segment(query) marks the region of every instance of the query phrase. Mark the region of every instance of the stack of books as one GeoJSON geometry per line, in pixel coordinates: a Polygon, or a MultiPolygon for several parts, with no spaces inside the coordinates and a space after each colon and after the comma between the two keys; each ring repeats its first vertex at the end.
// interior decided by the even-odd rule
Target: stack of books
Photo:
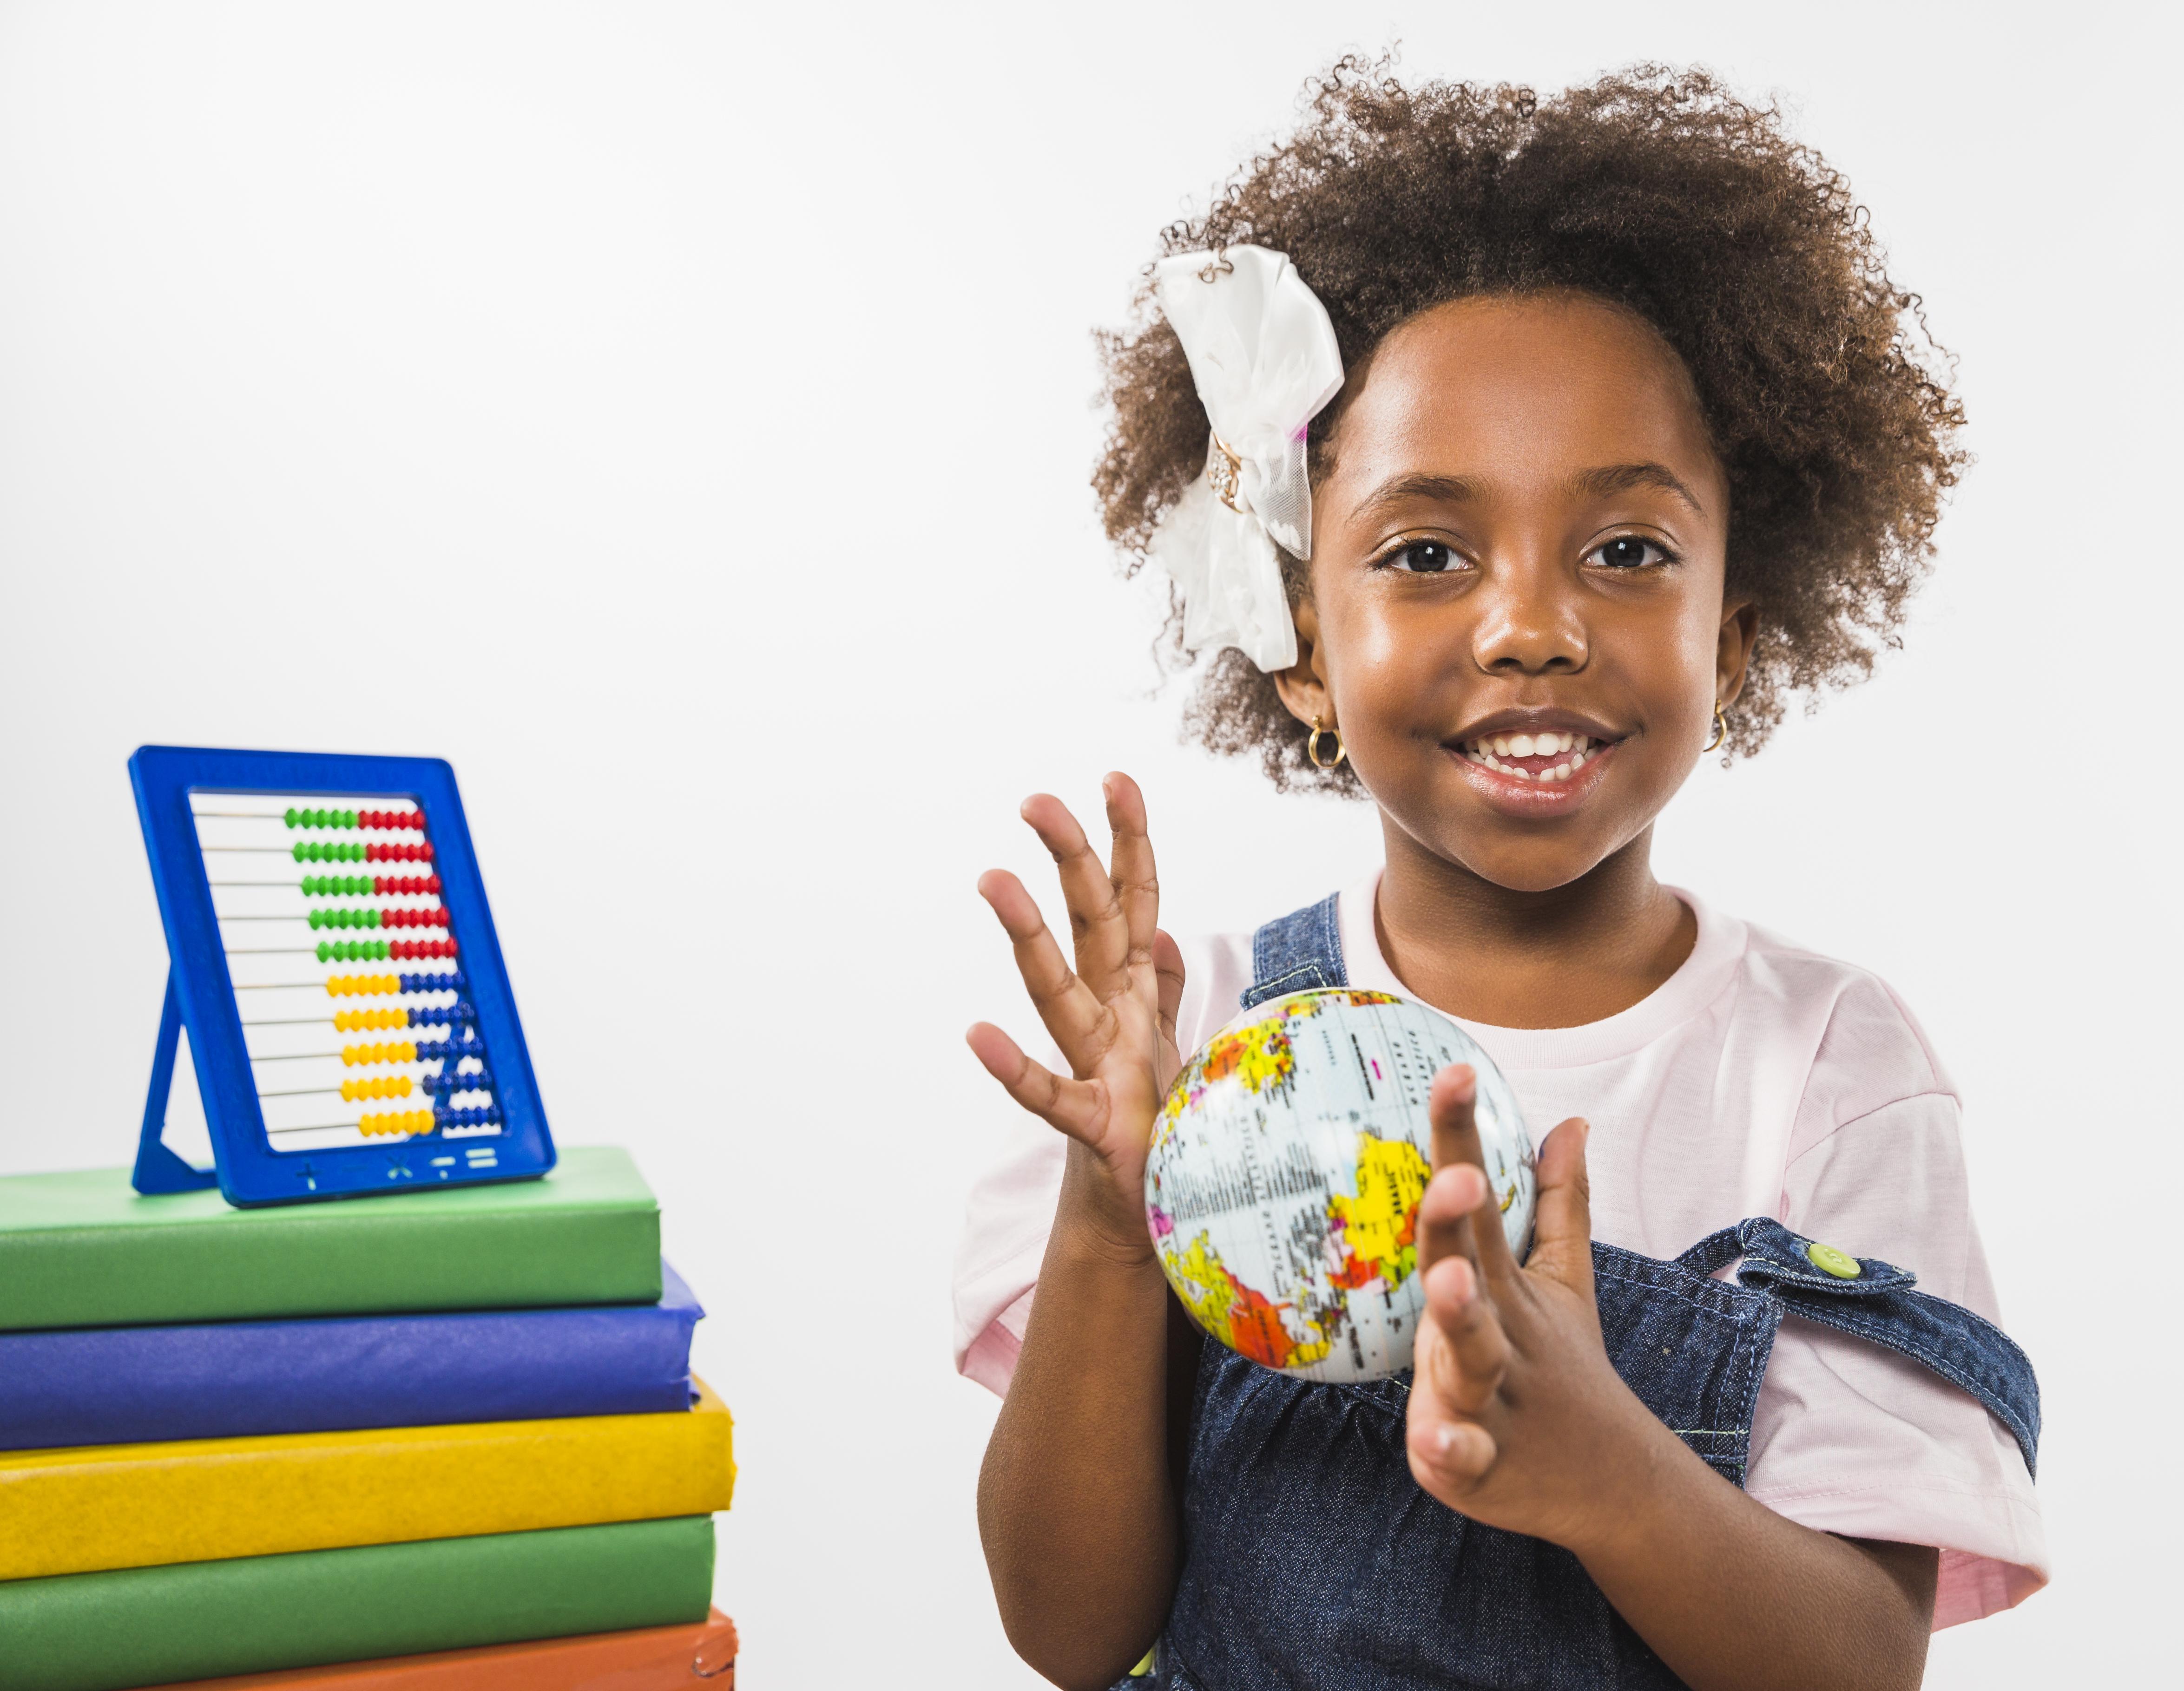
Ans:
{"type": "Polygon", "coordinates": [[[251,1674],[250,1685],[425,1688],[731,1683],[734,1632],[711,1605],[714,1511],[728,1507],[734,1475],[728,1411],[688,1371],[690,1335],[703,1310],[660,1257],[658,1206],[632,1162],[619,1150],[572,1147],[546,1179],[266,1209],[231,1210],[215,1192],[140,1198],[123,1170],[0,1177],[0,1691],[105,1691],[251,1674]]]}

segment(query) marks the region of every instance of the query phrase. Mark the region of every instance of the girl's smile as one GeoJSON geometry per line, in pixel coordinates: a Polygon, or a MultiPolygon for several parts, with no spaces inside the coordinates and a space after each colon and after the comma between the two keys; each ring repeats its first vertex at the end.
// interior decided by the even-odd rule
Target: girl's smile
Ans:
{"type": "Polygon", "coordinates": [[[1599,721],[1564,711],[1504,710],[1474,723],[1444,745],[1466,765],[1462,772],[1475,793],[1514,817],[1559,815],[1585,802],[1597,788],[1623,737],[1599,721]]]}

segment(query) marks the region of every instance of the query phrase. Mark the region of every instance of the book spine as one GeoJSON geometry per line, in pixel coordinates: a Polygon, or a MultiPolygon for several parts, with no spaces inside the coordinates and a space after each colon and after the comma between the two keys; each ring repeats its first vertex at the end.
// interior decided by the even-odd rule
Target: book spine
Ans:
{"type": "Polygon", "coordinates": [[[693,1325],[702,1311],[663,1265],[670,1294],[656,1305],[94,1329],[0,1334],[0,1450],[455,1423],[682,1411],[689,1406],[688,1354],[693,1325]]]}
{"type": "Polygon", "coordinates": [[[201,1562],[0,1583],[0,1691],[106,1691],[207,1677],[698,1621],[708,1615],[715,1547],[710,1520],[694,1517],[201,1562]]]}
{"type": "Polygon", "coordinates": [[[699,1405],[689,1413],[574,1418],[15,1452],[0,1456],[0,1580],[707,1513],[729,1506],[734,1479],[731,1420],[724,1405],[701,1387],[699,1405]]]}

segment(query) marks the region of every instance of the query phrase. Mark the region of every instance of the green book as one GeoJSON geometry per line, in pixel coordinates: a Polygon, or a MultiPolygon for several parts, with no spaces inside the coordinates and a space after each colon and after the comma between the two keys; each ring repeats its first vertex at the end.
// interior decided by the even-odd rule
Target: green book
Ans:
{"type": "Polygon", "coordinates": [[[612,1147],[571,1147],[544,1179],[245,1210],[229,1207],[216,1189],[150,1198],[135,1193],[124,1169],[0,1176],[0,1331],[281,1317],[655,1302],[661,1296],[657,1202],[626,1152],[612,1147]]]}
{"type": "Polygon", "coordinates": [[[703,1516],[0,1582],[0,1691],[112,1691],[179,1681],[701,1621],[709,1610],[714,1563],[713,1522],[703,1516]]]}

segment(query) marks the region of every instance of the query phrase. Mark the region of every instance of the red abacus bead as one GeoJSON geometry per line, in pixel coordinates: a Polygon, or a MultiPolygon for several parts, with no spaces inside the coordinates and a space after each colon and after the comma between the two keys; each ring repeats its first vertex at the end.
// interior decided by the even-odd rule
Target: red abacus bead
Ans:
{"type": "Polygon", "coordinates": [[[425,877],[423,890],[426,893],[437,896],[442,892],[442,882],[437,873],[425,877]]]}
{"type": "Polygon", "coordinates": [[[433,848],[427,841],[416,848],[421,860],[431,861],[434,856],[433,848]]]}

